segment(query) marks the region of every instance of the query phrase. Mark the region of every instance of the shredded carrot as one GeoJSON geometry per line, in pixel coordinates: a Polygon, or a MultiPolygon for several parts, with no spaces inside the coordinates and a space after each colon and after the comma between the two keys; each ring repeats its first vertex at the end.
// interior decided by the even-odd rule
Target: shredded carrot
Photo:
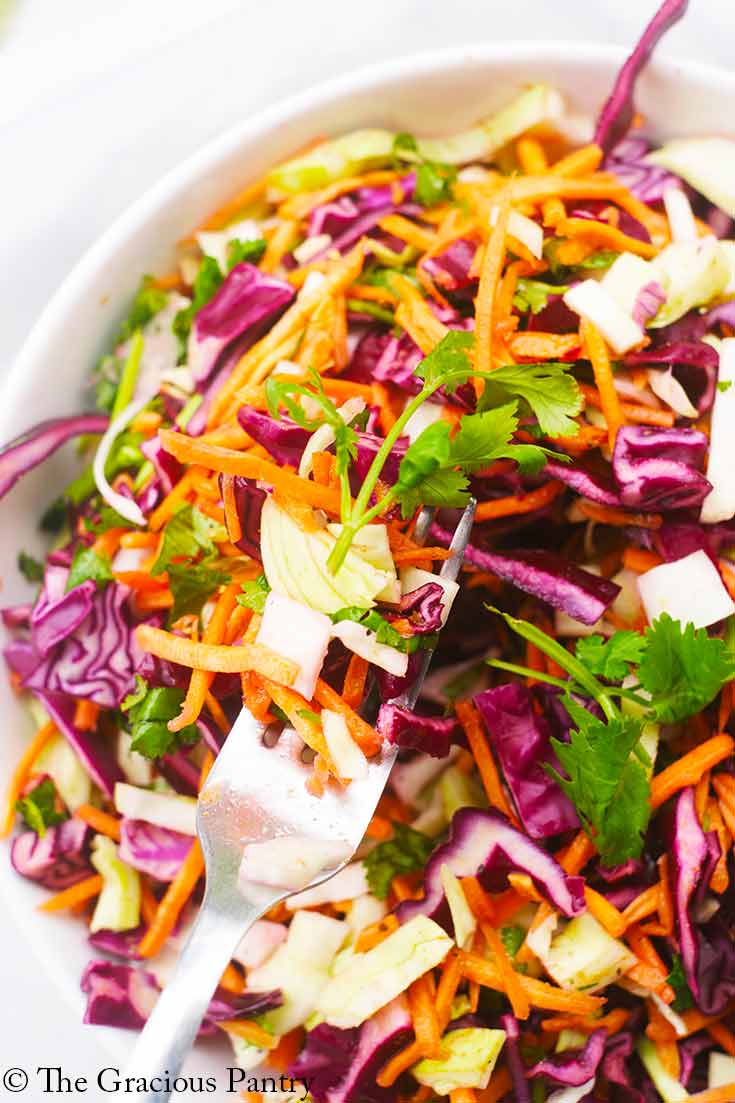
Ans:
{"type": "Polygon", "coordinates": [[[580,332],[587,355],[590,360],[599,394],[603,414],[607,424],[609,445],[613,448],[618,429],[625,423],[617,393],[615,389],[607,345],[599,332],[593,324],[587,320],[582,320],[580,332]]]}
{"type": "Polygon", "coordinates": [[[576,503],[582,513],[596,522],[618,527],[631,526],[653,530],[659,529],[663,523],[663,517],[659,514],[632,513],[620,508],[612,506],[605,506],[591,501],[581,500],[576,503]]]}
{"type": "Polygon", "coordinates": [[[236,500],[234,477],[225,473],[222,477],[222,494],[227,531],[231,542],[235,544],[242,538],[242,528],[236,500]]]}
{"type": "Polygon", "coordinates": [[[735,1098],[735,1081],[728,1084],[688,1096],[688,1103],[732,1103],[735,1098]]]}
{"type": "Polygon", "coordinates": [[[396,550],[393,554],[393,558],[396,565],[406,565],[413,564],[420,561],[436,561],[445,560],[450,557],[452,553],[447,548],[441,547],[417,547],[396,550]]]}
{"type": "Polygon", "coordinates": [[[0,831],[0,838],[5,838],[11,834],[15,820],[16,805],[29,778],[34,762],[44,748],[57,733],[57,729],[52,721],[47,721],[38,731],[26,749],[13,773],[6,795],[6,805],[5,814],[0,831]]]}
{"type": "Polygon", "coordinates": [[[513,1083],[511,1075],[507,1068],[503,1067],[494,1071],[488,1086],[477,1094],[477,1099],[478,1103],[497,1103],[513,1090],[513,1083]]]}
{"type": "Polygon", "coordinates": [[[172,932],[181,913],[204,871],[204,860],[199,841],[195,839],[175,878],[169,885],[159,905],[154,919],[141,941],[138,950],[141,957],[148,958],[156,956],[172,932]]]}
{"type": "Polygon", "coordinates": [[[172,455],[183,462],[200,463],[227,474],[238,475],[274,486],[285,494],[316,508],[323,508],[326,512],[340,516],[339,492],[318,485],[311,480],[301,478],[290,469],[280,467],[271,461],[253,455],[202,443],[201,438],[192,438],[167,430],[162,430],[159,435],[163,448],[172,455]]]}
{"type": "Polygon", "coordinates": [[[656,553],[641,548],[629,547],[624,550],[622,562],[624,566],[638,573],[644,573],[653,568],[662,564],[665,560],[656,553]]]}
{"type": "Polygon", "coordinates": [[[271,1050],[276,1042],[275,1036],[264,1029],[256,1020],[237,1019],[221,1021],[217,1025],[226,1033],[243,1039],[255,1046],[262,1049],[271,1050]]]}
{"type": "Polygon", "coordinates": [[[273,273],[278,267],[286,254],[296,245],[299,235],[299,223],[291,220],[283,220],[278,224],[270,235],[265,252],[260,263],[261,270],[268,273],[273,273]]]}
{"type": "Polygon", "coordinates": [[[654,245],[629,236],[610,224],[590,219],[572,217],[564,220],[557,225],[556,229],[559,236],[574,238],[619,252],[629,252],[649,260],[658,254],[658,248],[654,245]]]}
{"type": "Polygon", "coordinates": [[[428,354],[446,335],[448,331],[447,327],[439,321],[431,310],[427,301],[414,285],[403,277],[394,277],[393,284],[400,296],[401,301],[395,313],[395,323],[403,328],[420,348],[424,354],[428,354]]]}
{"type": "Polygon", "coordinates": [[[252,670],[282,685],[291,685],[299,670],[296,664],[278,655],[263,645],[252,643],[235,646],[217,645],[192,641],[146,624],[141,624],[135,629],[136,640],[143,650],[158,657],[192,669],[220,673],[235,673],[252,670]]]}
{"type": "Polygon", "coordinates": [[[553,360],[561,360],[579,357],[581,350],[581,343],[578,334],[560,334],[536,332],[520,332],[512,336],[508,342],[510,351],[513,357],[520,360],[542,361],[553,360]]]}
{"type": "Polygon", "coordinates": [[[208,428],[214,428],[228,418],[235,393],[248,381],[259,383],[266,378],[279,359],[283,359],[287,344],[295,339],[315,310],[324,302],[339,294],[355,281],[363,266],[365,251],[363,243],[359,242],[350,252],[332,263],[319,287],[308,292],[304,289],[267,334],[244,354],[218,392],[211,406],[208,428]]]}
{"type": "MultiPolygon", "coordinates": [[[[213,672],[195,668],[192,672],[188,689],[179,715],[167,723],[170,731],[177,732],[196,722],[205,703],[206,696],[214,678],[213,672]]],[[[231,583],[223,589],[217,601],[215,608],[203,633],[202,644],[214,646],[222,644],[230,617],[237,603],[237,596],[241,591],[240,583],[231,583]]]]}
{"type": "Polygon", "coordinates": [[[705,814],[708,818],[709,829],[717,832],[720,848],[720,855],[710,881],[710,888],[719,895],[725,892],[729,885],[728,856],[732,840],[729,832],[724,822],[718,802],[713,798],[709,798],[705,814]]]}
{"type": "Polygon", "coordinates": [[[322,707],[340,714],[346,722],[349,731],[352,737],[368,757],[377,753],[381,745],[381,740],[373,728],[362,719],[327,682],[319,677],[313,699],[322,707]]]}
{"type": "Polygon", "coordinates": [[[76,728],[82,731],[93,731],[97,725],[97,721],[100,709],[94,702],[80,698],[76,703],[73,723],[76,728]]]}
{"type": "Polygon", "coordinates": [[[484,501],[478,504],[475,516],[475,521],[479,522],[528,513],[544,508],[564,491],[564,484],[556,480],[551,480],[541,487],[525,494],[516,495],[484,501]]]}
{"type": "Polygon", "coordinates": [[[376,1082],[378,1086],[386,1088],[392,1086],[399,1077],[423,1057],[422,1048],[418,1042],[414,1041],[390,1059],[377,1075],[376,1082]]]}
{"type": "Polygon", "coordinates": [[[586,885],[585,890],[585,898],[588,909],[603,927],[615,938],[619,938],[626,929],[627,923],[623,914],[602,895],[586,885]]]}
{"type": "Polygon", "coordinates": [[[544,899],[538,891],[529,875],[521,873],[511,872],[507,876],[508,882],[512,889],[525,899],[531,901],[538,903],[542,903],[544,899]]]}
{"type": "MultiPolygon", "coordinates": [[[[733,753],[735,742],[729,735],[721,734],[714,736],[675,762],[653,778],[651,784],[651,804],[654,809],[658,808],[675,793],[688,786],[695,785],[705,771],[711,769],[733,753]]],[[[713,785],[717,791],[718,778],[714,778],[713,785]]]]}
{"type": "Polygon", "coordinates": [[[511,807],[503,789],[494,759],[484,732],[478,711],[470,701],[458,701],[456,707],[457,717],[465,733],[480,774],[485,791],[490,804],[512,820],[517,822],[517,818],[511,807]]]}
{"type": "Polygon", "coordinates": [[[442,964],[436,995],[436,1012],[442,1031],[449,1021],[453,1002],[459,985],[462,979],[462,965],[458,954],[453,948],[447,955],[442,964]]]}
{"type": "Polygon", "coordinates": [[[382,841],[391,837],[393,833],[392,822],[381,816],[376,814],[371,818],[366,831],[367,836],[374,839],[382,841]]]}
{"type": "Polygon", "coordinates": [[[83,804],[75,809],[74,816],[89,824],[97,832],[107,836],[118,842],[120,841],[120,820],[116,817],[87,804],[83,804]]]}
{"type": "Polygon", "coordinates": [[[130,548],[151,548],[156,546],[158,542],[158,534],[151,532],[139,532],[126,532],[121,536],[120,543],[121,547],[130,548]]]}
{"type": "Polygon", "coordinates": [[[476,302],[475,319],[475,365],[478,370],[489,370],[493,368],[493,332],[495,317],[495,298],[506,254],[506,238],[511,199],[507,198],[500,203],[497,220],[490,235],[483,257],[476,302]]]}
{"type": "Polygon", "coordinates": [[[515,147],[516,156],[523,172],[528,175],[540,175],[547,171],[548,163],[546,155],[542,145],[536,138],[523,137],[517,141],[515,147]]]}
{"type": "Polygon", "coordinates": [[[631,1012],[622,1008],[618,1008],[604,1016],[579,1017],[571,1015],[550,1017],[541,1021],[541,1030],[546,1033],[559,1033],[564,1030],[574,1030],[588,1034],[602,1027],[610,1035],[620,1031],[630,1017],[631,1012]]]}
{"type": "Polygon", "coordinates": [[[735,1056],[735,1034],[722,1022],[711,1023],[706,1029],[716,1043],[731,1056],[735,1056]]]}
{"type": "Polygon", "coordinates": [[[343,685],[342,698],[346,705],[355,710],[362,702],[365,690],[365,685],[369,669],[369,663],[360,656],[353,654],[350,659],[343,685]]]}
{"type": "Polygon", "coordinates": [[[678,1045],[674,1040],[670,1042],[661,1042],[655,1043],[656,1051],[662,1066],[670,1076],[678,1081],[681,1068],[678,1045]]]}
{"type": "MultiPolygon", "coordinates": [[[[647,425],[667,428],[673,426],[677,416],[672,411],[623,401],[618,403],[622,414],[626,421],[647,425]]],[[[597,389],[587,384],[581,383],[580,389],[588,405],[604,410],[602,397],[597,389]]]]}
{"type": "Polygon", "coordinates": [[[604,155],[602,150],[596,143],[591,143],[567,155],[558,161],[550,168],[550,172],[563,177],[574,177],[587,175],[595,171],[599,166],[604,155]]]}
{"type": "Polygon", "coordinates": [[[568,875],[579,875],[595,854],[595,846],[584,831],[579,831],[568,847],[556,854],[556,859],[568,875]]]}
{"type": "Polygon", "coordinates": [[[112,558],[115,554],[119,546],[121,537],[126,530],[119,528],[111,528],[97,537],[92,546],[92,549],[96,555],[108,558],[112,558]]]}
{"type": "Polygon", "coordinates": [[[407,992],[409,1009],[416,1040],[422,1049],[422,1056],[431,1058],[439,1056],[440,1042],[440,1027],[435,1005],[435,997],[430,973],[425,973],[410,985],[407,992]]]}
{"type": "Polygon", "coordinates": [[[494,960],[500,972],[504,989],[513,1010],[514,1015],[519,1019],[524,1020],[530,1016],[530,1005],[529,996],[523,988],[519,975],[515,970],[502,941],[495,927],[490,923],[481,923],[482,931],[494,960]]]}
{"type": "Polygon", "coordinates": [[[100,875],[93,875],[51,897],[39,906],[38,910],[50,913],[67,910],[84,903],[99,895],[102,889],[103,879],[100,875]]]}
{"type": "MultiPolygon", "coordinates": [[[[519,983],[531,1005],[542,1009],[565,1011],[586,1015],[594,1012],[604,1003],[602,999],[581,993],[564,990],[530,977],[517,974],[519,983]]],[[[463,973],[466,978],[477,981],[483,986],[499,991],[503,991],[503,983],[499,969],[495,964],[484,959],[475,954],[461,951],[463,973]]]]}
{"type": "Polygon", "coordinates": [[[276,1046],[268,1053],[268,1067],[280,1072],[288,1069],[293,1064],[302,1048],[304,1037],[304,1030],[300,1026],[281,1036],[276,1046]]]}
{"type": "Polygon", "coordinates": [[[227,964],[219,982],[219,986],[232,994],[239,995],[244,991],[245,985],[244,978],[231,962],[227,964]]]}
{"type": "Polygon", "coordinates": [[[355,942],[355,951],[362,953],[367,951],[380,943],[398,928],[398,922],[394,914],[389,915],[363,929],[355,942]]]}
{"type": "Polygon", "coordinates": [[[659,910],[661,902],[660,882],[642,891],[624,910],[622,914],[625,926],[639,922],[659,910]]]}
{"type": "Polygon", "coordinates": [[[435,234],[424,229],[402,215],[392,214],[382,218],[378,224],[382,230],[419,249],[422,253],[431,249],[435,241],[435,234]]]}
{"type": "Polygon", "coordinates": [[[477,1095],[474,1089],[465,1087],[463,1088],[455,1088],[449,1092],[450,1103],[476,1103],[477,1099],[477,1095]]]}

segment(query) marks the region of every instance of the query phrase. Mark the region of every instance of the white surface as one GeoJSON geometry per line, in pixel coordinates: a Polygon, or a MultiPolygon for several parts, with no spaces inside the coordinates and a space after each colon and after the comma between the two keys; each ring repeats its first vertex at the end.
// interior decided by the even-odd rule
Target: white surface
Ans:
{"type": "MultiPolygon", "coordinates": [[[[370,62],[452,43],[559,37],[629,45],[652,4],[621,0],[551,5],[545,0],[517,0],[512,6],[495,0],[456,0],[449,10],[443,0],[375,0],[361,12],[330,1],[269,4],[179,0],[133,0],[115,5],[81,0],[25,0],[0,45],[0,137],[3,153],[0,193],[3,212],[3,262],[0,280],[0,364],[8,364],[47,298],[77,258],[119,211],[169,168],[215,133],[289,93],[370,62]]],[[[59,1000],[5,908],[2,912],[3,1066],[63,1065],[69,1075],[83,1075],[110,1061],[92,1031],[81,1031],[75,1013],[59,1000]]],[[[726,64],[731,61],[735,27],[729,0],[693,0],[688,21],[667,39],[666,52],[726,64]]],[[[59,954],[62,958],[66,922],[58,920],[59,954]]],[[[61,344],[57,351],[60,362],[75,352],[61,344]]],[[[1,1089],[0,1099],[19,1098],[1,1089]]],[[[25,1097],[42,1098],[38,1088],[25,1097]]]]}

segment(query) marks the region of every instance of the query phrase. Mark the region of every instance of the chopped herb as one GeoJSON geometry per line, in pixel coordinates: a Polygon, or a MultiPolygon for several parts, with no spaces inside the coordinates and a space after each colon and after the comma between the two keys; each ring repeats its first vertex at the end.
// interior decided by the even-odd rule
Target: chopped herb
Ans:
{"type": "Polygon", "coordinates": [[[197,312],[213,298],[219,290],[224,280],[223,276],[218,263],[213,257],[205,256],[201,263],[193,284],[192,293],[192,300],[189,306],[179,311],[174,318],[172,326],[173,331],[180,341],[182,354],[185,354],[186,346],[193,320],[197,312]]]}
{"type": "Polygon", "coordinates": [[[186,614],[199,614],[203,606],[219,587],[226,585],[231,581],[231,575],[219,566],[214,565],[213,559],[208,557],[198,563],[170,563],[167,569],[169,584],[174,600],[169,616],[170,623],[174,623],[178,618],[186,614]]]}
{"type": "Polygon", "coordinates": [[[17,562],[19,571],[30,582],[39,582],[43,581],[44,575],[44,564],[22,550],[18,556],[17,562]]]}
{"type": "Polygon", "coordinates": [[[728,391],[732,385],[732,381],[730,380],[717,381],[717,388],[719,392],[724,393],[728,391]]]}
{"type": "Polygon", "coordinates": [[[266,600],[271,588],[267,581],[265,574],[261,574],[256,579],[244,582],[241,586],[243,592],[236,598],[239,604],[251,609],[255,612],[260,614],[264,613],[266,600]]]}
{"type": "Polygon", "coordinates": [[[601,636],[596,634],[588,637],[581,637],[576,643],[576,656],[592,673],[610,681],[622,681],[630,672],[630,664],[637,664],[641,659],[646,647],[645,639],[638,632],[621,630],[606,640],[601,636]]]}
{"type": "Polygon", "coordinates": [[[194,506],[186,504],[179,507],[164,529],[164,538],[160,552],[151,570],[151,575],[156,576],[166,572],[174,561],[185,559],[195,559],[201,552],[206,556],[216,553],[214,538],[224,538],[224,531],[221,525],[209,518],[194,506]]]}
{"type": "Polygon", "coordinates": [[[368,882],[371,892],[380,899],[385,899],[388,895],[393,878],[399,874],[409,873],[423,869],[435,845],[435,840],[400,822],[393,822],[394,833],[392,838],[378,844],[364,858],[368,882]]]}
{"type": "Polygon", "coordinates": [[[168,728],[168,722],[179,715],[185,696],[184,691],[176,687],[149,687],[140,676],[136,676],[136,690],[124,700],[120,708],[127,713],[132,737],[131,748],[149,758],[157,758],[176,749],[177,747],[195,742],[200,737],[196,725],[190,725],[178,732],[171,732],[168,728]]]}
{"type": "Polygon", "coordinates": [[[676,995],[671,1007],[676,1013],[682,1013],[694,1007],[694,999],[685,974],[680,954],[673,953],[671,968],[666,982],[673,988],[676,995]]]}
{"type": "Polygon", "coordinates": [[[128,316],[122,324],[117,337],[117,343],[122,344],[129,340],[136,331],[141,329],[158,313],[164,308],[168,300],[168,292],[154,285],[153,277],[146,275],[142,279],[131,306],[128,316]]]}
{"type": "Polygon", "coordinates": [[[66,588],[66,593],[90,579],[96,582],[98,590],[104,586],[113,579],[110,559],[95,552],[92,547],[86,547],[80,544],[76,549],[69,572],[66,588]]]}
{"type": "Polygon", "coordinates": [[[237,265],[244,262],[258,264],[266,250],[267,242],[261,238],[253,240],[242,241],[235,238],[228,242],[227,249],[227,269],[228,273],[237,265]]]}
{"type": "Polygon", "coordinates": [[[538,280],[520,277],[517,281],[516,290],[512,303],[519,312],[537,314],[547,306],[549,297],[563,294],[568,290],[568,286],[551,284],[538,280]]]}
{"type": "Polygon", "coordinates": [[[67,813],[59,808],[60,803],[55,785],[52,779],[46,777],[27,794],[16,802],[16,810],[22,817],[28,826],[41,837],[45,836],[46,829],[67,819],[67,813]]]}

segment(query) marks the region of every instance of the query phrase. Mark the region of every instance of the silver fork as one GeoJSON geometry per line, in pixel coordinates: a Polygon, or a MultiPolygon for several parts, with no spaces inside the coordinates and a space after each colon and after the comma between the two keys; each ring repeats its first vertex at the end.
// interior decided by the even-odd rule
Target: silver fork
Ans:
{"type": "MultiPolygon", "coordinates": [[[[169,983],[161,994],[135,1048],[128,1069],[128,1075],[149,1080],[167,1073],[173,1082],[192,1045],[218,981],[245,933],[259,917],[284,898],[329,879],[350,860],[363,838],[398,752],[385,744],[379,756],[370,759],[367,778],[352,782],[343,791],[329,786],[321,798],[313,797],[305,787],[306,774],[300,746],[287,737],[269,746],[263,741],[267,729],[243,709],[225,742],[198,800],[197,827],[206,865],[206,889],[201,909],[169,983]],[[285,889],[243,881],[239,874],[245,846],[290,835],[304,841],[305,848],[331,850],[333,855],[329,863],[298,886],[285,889]],[[334,856],[334,840],[345,844],[338,857],[334,856]]],[[[444,579],[457,579],[473,523],[475,508],[474,499],[466,508],[458,524],[440,574],[444,579]]],[[[433,654],[426,650],[415,682],[393,703],[410,708],[414,707],[433,654]]],[[[425,542],[433,512],[425,509],[420,515],[415,535],[418,542],[425,542]]],[[[135,1095],[145,1103],[162,1103],[171,1096],[167,1090],[152,1090],[145,1096],[135,1095]]]]}

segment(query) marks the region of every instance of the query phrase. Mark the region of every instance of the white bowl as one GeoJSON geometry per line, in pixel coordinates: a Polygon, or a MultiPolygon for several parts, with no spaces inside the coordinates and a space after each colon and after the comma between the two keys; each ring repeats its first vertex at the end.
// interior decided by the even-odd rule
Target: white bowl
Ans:
{"type": "MultiPolygon", "coordinates": [[[[561,89],[572,112],[594,115],[608,94],[625,53],[617,49],[557,42],[471,46],[397,60],[333,81],[276,106],[222,135],[171,173],[120,217],[68,276],[39,319],[4,384],[0,406],[0,441],[7,441],[38,420],[81,410],[85,383],[97,358],[105,351],[143,272],[164,273],[173,266],[175,241],[192,230],[217,205],[317,135],[335,134],[362,126],[380,125],[421,134],[447,134],[490,114],[528,82],[545,81],[561,89]]],[[[730,111],[735,118],[735,76],[711,67],[660,60],[649,67],[639,82],[636,104],[648,119],[648,130],[660,137],[727,131],[730,111]]],[[[71,1002],[81,1024],[82,1010],[78,981],[91,953],[78,920],[39,915],[34,909],[46,893],[13,873],[5,853],[0,864],[0,899],[14,911],[20,929],[31,941],[46,974],[71,1002]]],[[[73,451],[69,448],[22,481],[0,505],[0,522],[5,536],[0,543],[0,574],[3,606],[29,598],[29,589],[15,569],[18,549],[41,550],[37,524],[41,512],[74,471],[73,451]]],[[[4,679],[0,677],[0,706],[4,720],[4,752],[0,769],[0,785],[3,790],[30,733],[30,722],[4,679]]],[[[99,1028],[99,1042],[121,1057],[135,1039],[130,1033],[99,1028]]],[[[204,1049],[194,1058],[192,1069],[221,1072],[224,1056],[204,1049]]],[[[48,999],[60,999],[54,989],[48,999]]]]}

